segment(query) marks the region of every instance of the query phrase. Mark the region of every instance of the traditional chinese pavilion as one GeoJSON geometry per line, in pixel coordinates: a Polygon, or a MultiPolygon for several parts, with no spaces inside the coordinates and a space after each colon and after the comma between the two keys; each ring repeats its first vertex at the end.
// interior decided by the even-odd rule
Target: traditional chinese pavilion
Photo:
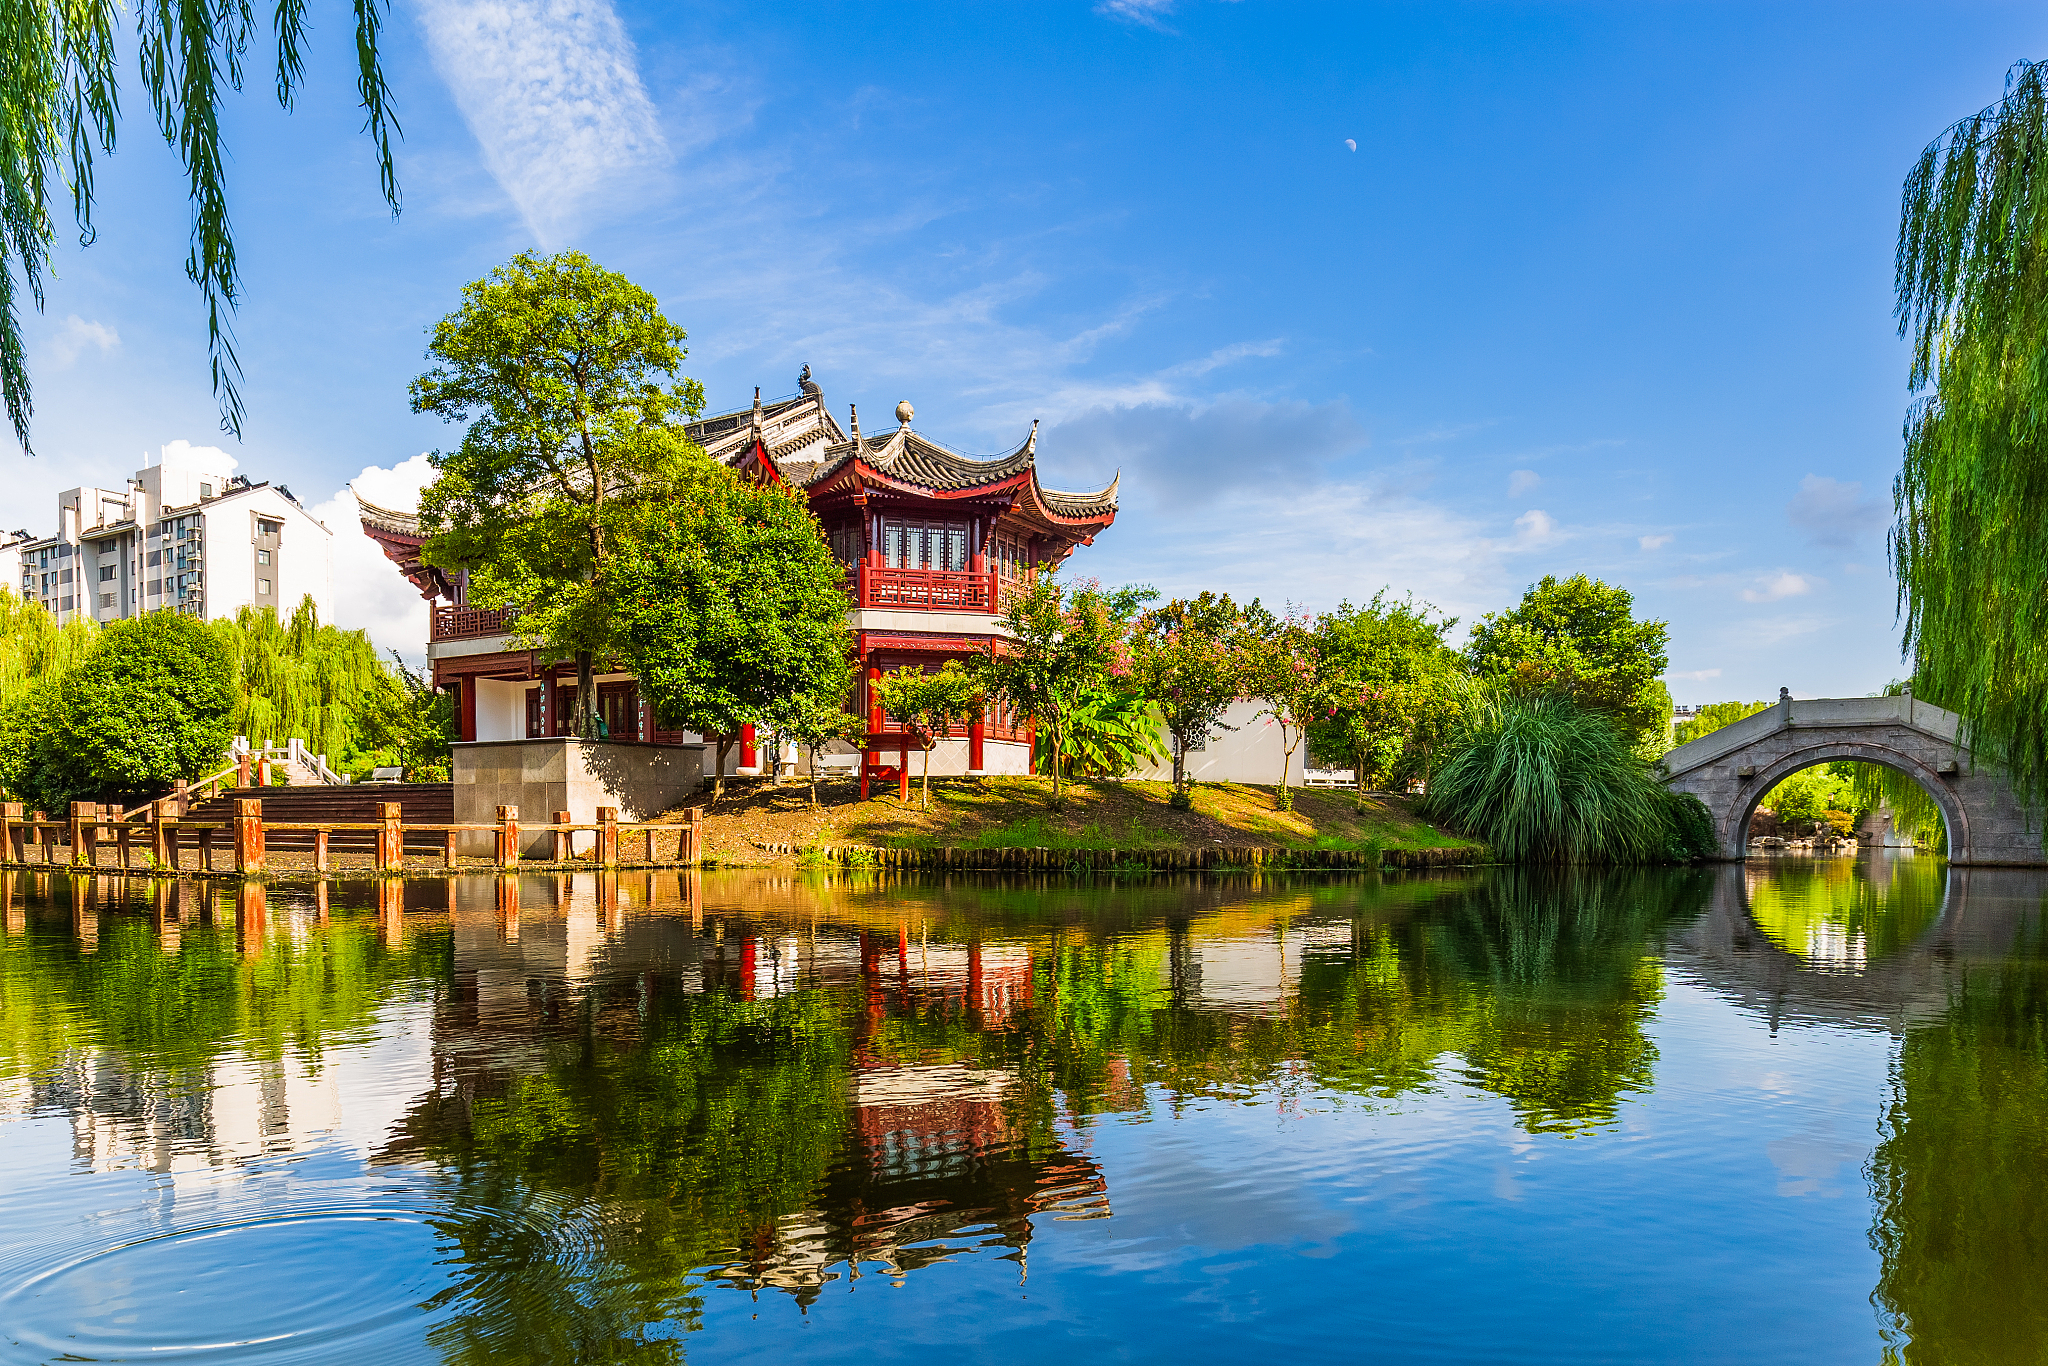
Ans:
{"type": "MultiPolygon", "coordinates": [[[[1006,591],[1036,565],[1056,565],[1114,522],[1118,482],[1094,492],[1063,492],[1042,486],[1037,473],[1037,423],[1016,449],[992,458],[974,458],[938,444],[914,430],[911,404],[897,405],[895,426],[864,436],[855,409],[842,429],[805,367],[799,394],[690,423],[688,432],[712,457],[748,476],[803,488],[837,558],[847,566],[851,625],[863,674],[855,705],[867,713],[869,734],[862,763],[863,793],[877,777],[908,784],[907,737],[872,703],[871,681],[884,671],[909,664],[935,669],[948,658],[964,658],[1003,634],[996,623],[1006,591]]],[[[432,604],[429,652],[435,686],[455,693],[462,740],[485,741],[562,736],[574,712],[574,669],[513,647],[508,613],[468,606],[463,576],[421,564],[417,517],[363,503],[362,526],[432,604]]],[[[941,741],[931,756],[933,773],[1030,771],[1029,722],[991,710],[956,740],[941,741]]],[[[704,736],[661,729],[628,673],[613,671],[596,679],[606,738],[650,744],[698,744],[704,736]]],[[[750,772],[757,763],[750,726],[733,767],[750,772]]]]}

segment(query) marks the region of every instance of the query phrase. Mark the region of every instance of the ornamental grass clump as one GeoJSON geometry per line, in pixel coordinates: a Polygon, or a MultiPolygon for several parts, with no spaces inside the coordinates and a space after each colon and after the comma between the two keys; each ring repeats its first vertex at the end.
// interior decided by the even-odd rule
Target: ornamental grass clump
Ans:
{"type": "Polygon", "coordinates": [[[1472,694],[1448,750],[1450,755],[1430,779],[1427,815],[1485,843],[1503,860],[1519,863],[1645,863],[1667,858],[1671,825],[1666,791],[1611,720],[1562,696],[1485,690],[1472,694]]]}

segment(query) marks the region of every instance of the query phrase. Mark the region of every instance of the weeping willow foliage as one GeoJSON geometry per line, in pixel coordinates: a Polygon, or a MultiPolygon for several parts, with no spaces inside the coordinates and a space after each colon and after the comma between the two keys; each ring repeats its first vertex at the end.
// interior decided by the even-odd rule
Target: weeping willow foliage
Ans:
{"type": "Polygon", "coordinates": [[[90,620],[80,617],[60,627],[43,605],[20,597],[5,588],[0,588],[0,713],[5,711],[39,685],[52,682],[82,660],[96,638],[96,628],[90,620]]]}
{"type": "Polygon", "coordinates": [[[1926,149],[1905,181],[1896,263],[1897,319],[1914,352],[1908,388],[1918,394],[1904,425],[1904,463],[1895,483],[1896,522],[1892,537],[1906,652],[1913,662],[1917,693],[1962,715],[1978,758],[2004,762],[2021,792],[2038,800],[2048,790],[2048,572],[2048,81],[2043,64],[2022,62],[2009,71],[2003,100],[1954,125],[1926,149]]]}
{"type": "MultiPolygon", "coordinates": [[[[117,31],[124,6],[115,0],[0,0],[0,385],[16,439],[29,449],[30,383],[20,327],[18,291],[25,290],[38,311],[45,305],[43,280],[57,233],[52,201],[67,190],[82,243],[93,240],[94,156],[114,152],[119,116],[117,31]]],[[[183,162],[192,210],[186,275],[199,287],[206,311],[212,377],[225,429],[240,435],[243,406],[235,380],[240,372],[228,320],[239,299],[238,267],[227,207],[223,96],[241,88],[256,15],[252,4],[193,0],[138,0],[132,10],[140,78],[159,129],[183,162]]],[[[399,204],[390,136],[397,131],[378,51],[389,0],[352,0],[357,90],[385,198],[396,214],[399,204]]],[[[309,21],[304,0],[276,0],[275,96],[290,110],[302,85],[309,21]]]]}
{"type": "Polygon", "coordinates": [[[1486,843],[1500,857],[1510,862],[1552,864],[1653,862],[1672,857],[1673,800],[1612,721],[1558,694],[1522,695],[1483,689],[1473,692],[1444,762],[1430,778],[1427,806],[1429,815],[1486,843]]]}
{"type": "Polygon", "coordinates": [[[234,663],[237,692],[232,726],[254,746],[278,745],[295,736],[339,769],[353,757],[390,752],[402,743],[407,697],[401,682],[381,660],[365,632],[322,624],[309,595],[285,622],[269,610],[245,607],[232,619],[212,623],[234,663]]]}
{"type": "Polygon", "coordinates": [[[1850,767],[1851,786],[1857,805],[1862,811],[1888,807],[1892,811],[1894,828],[1920,842],[1945,844],[1945,824],[1938,804],[1918,782],[1903,772],[1880,765],[1857,763],[1850,767]]]}

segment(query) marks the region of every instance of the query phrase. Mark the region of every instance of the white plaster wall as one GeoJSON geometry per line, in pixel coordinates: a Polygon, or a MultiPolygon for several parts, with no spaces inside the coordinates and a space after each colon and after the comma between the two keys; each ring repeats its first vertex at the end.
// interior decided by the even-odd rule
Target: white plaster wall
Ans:
{"type": "Polygon", "coordinates": [[[536,684],[518,681],[477,679],[476,737],[477,741],[500,741],[526,738],[526,689],[536,684]]]}
{"type": "MultiPolygon", "coordinates": [[[[1226,710],[1222,720],[1235,730],[1216,729],[1203,750],[1188,753],[1187,769],[1192,780],[1239,782],[1273,785],[1280,783],[1284,753],[1281,728],[1267,717],[1259,716],[1264,704],[1239,701],[1226,710]]],[[[1170,781],[1173,769],[1169,758],[1128,775],[1136,779],[1170,781]]],[[[1298,744],[1288,764],[1288,780],[1298,785],[1303,778],[1306,744],[1298,744]]]]}

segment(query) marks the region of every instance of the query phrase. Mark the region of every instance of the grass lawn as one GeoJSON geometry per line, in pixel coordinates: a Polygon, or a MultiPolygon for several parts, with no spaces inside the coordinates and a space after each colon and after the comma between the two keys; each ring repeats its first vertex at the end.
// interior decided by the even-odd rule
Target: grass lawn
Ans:
{"type": "Polygon", "coordinates": [[[924,810],[916,784],[907,805],[898,801],[893,790],[862,803],[855,783],[844,780],[820,785],[821,810],[811,810],[807,786],[733,788],[710,812],[706,852],[725,858],[758,857],[758,844],[856,844],[901,847],[1116,849],[1188,848],[1214,843],[1275,848],[1462,848],[1475,843],[1436,829],[1414,813],[1414,799],[1390,794],[1368,794],[1362,811],[1350,790],[1294,789],[1293,811],[1280,811],[1275,787],[1232,783],[1196,784],[1191,812],[1171,809],[1169,783],[1084,781],[1068,784],[1065,811],[1049,812],[1050,781],[1032,777],[994,777],[983,779],[933,779],[931,810],[924,810]]]}

